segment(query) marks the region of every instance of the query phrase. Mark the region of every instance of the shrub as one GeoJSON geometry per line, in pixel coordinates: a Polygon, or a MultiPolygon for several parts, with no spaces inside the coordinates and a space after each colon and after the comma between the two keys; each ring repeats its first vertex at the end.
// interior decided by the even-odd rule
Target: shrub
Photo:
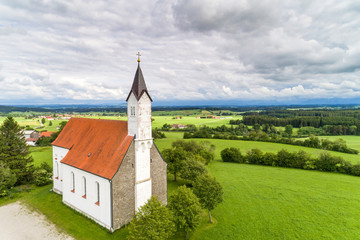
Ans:
{"type": "Polygon", "coordinates": [[[52,174],[48,172],[44,169],[39,169],[35,170],[33,175],[34,177],[34,183],[38,186],[43,186],[48,184],[52,182],[52,174]]]}
{"type": "Polygon", "coordinates": [[[8,190],[15,185],[15,184],[17,180],[16,175],[12,173],[10,169],[1,165],[0,166],[0,197],[6,196],[8,194],[8,190]]]}
{"type": "Polygon", "coordinates": [[[263,156],[263,165],[270,166],[272,166],[276,164],[278,160],[276,154],[267,152],[263,156]]]}
{"type": "Polygon", "coordinates": [[[226,148],[221,151],[221,157],[223,162],[232,162],[243,163],[244,161],[244,159],[239,149],[238,148],[230,147],[231,148],[226,148]]]}
{"type": "Polygon", "coordinates": [[[251,150],[247,152],[246,158],[246,162],[250,164],[263,164],[263,155],[262,151],[256,148],[255,149],[251,149],[251,150]]]}
{"type": "Polygon", "coordinates": [[[322,171],[333,172],[337,172],[341,164],[343,164],[344,160],[340,157],[332,156],[328,153],[326,152],[322,152],[324,153],[321,153],[318,159],[315,163],[318,169],[322,171]]]}

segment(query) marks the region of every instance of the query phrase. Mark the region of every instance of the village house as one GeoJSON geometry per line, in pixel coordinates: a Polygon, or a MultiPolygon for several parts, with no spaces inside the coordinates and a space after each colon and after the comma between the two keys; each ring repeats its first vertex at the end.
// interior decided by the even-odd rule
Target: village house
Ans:
{"type": "Polygon", "coordinates": [[[167,204],[167,165],[153,141],[151,125],[151,104],[152,100],[148,92],[140,66],[140,59],[138,59],[138,66],[130,92],[126,100],[127,104],[128,121],[78,118],[71,118],[57,138],[53,143],[53,173],[54,177],[53,190],[62,195],[62,202],[87,216],[106,228],[113,231],[130,222],[136,210],[147,202],[152,195],[156,195],[163,204],[167,204]]]}
{"type": "Polygon", "coordinates": [[[26,144],[30,146],[35,146],[36,144],[36,142],[40,136],[40,133],[38,131],[34,130],[24,130],[23,133],[24,131],[24,136],[26,140],[26,144]]]}

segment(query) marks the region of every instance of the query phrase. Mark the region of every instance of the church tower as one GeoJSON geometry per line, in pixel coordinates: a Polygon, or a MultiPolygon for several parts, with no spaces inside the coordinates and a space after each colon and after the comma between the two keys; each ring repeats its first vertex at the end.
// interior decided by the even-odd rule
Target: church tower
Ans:
{"type": "Polygon", "coordinates": [[[152,192],[152,184],[150,164],[150,151],[153,144],[151,122],[151,104],[152,100],[147,90],[144,78],[140,66],[140,53],[138,53],[138,66],[131,90],[126,100],[127,102],[128,126],[128,135],[134,136],[135,152],[135,208],[136,210],[144,204],[151,198],[152,192]]]}

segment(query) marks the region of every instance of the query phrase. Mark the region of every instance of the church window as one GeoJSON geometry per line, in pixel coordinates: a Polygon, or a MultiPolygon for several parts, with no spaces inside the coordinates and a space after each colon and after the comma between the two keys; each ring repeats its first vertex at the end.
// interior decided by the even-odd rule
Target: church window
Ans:
{"type": "Polygon", "coordinates": [[[86,199],[86,193],[87,195],[86,189],[87,191],[86,186],[86,179],[87,178],[83,177],[83,196],[82,197],[86,199]]]}
{"type": "Polygon", "coordinates": [[[71,172],[71,192],[73,192],[74,194],[75,190],[75,177],[73,172],[71,172]]]}
{"type": "Polygon", "coordinates": [[[59,165],[57,161],[56,160],[55,169],[56,167],[55,172],[56,176],[55,174],[55,179],[59,179],[59,165]]]}
{"type": "Polygon", "coordinates": [[[98,182],[96,182],[96,195],[97,201],[95,203],[96,205],[100,205],[100,187],[98,182]]]}
{"type": "Polygon", "coordinates": [[[133,106],[130,107],[131,112],[131,116],[135,116],[135,107],[133,106]]]}

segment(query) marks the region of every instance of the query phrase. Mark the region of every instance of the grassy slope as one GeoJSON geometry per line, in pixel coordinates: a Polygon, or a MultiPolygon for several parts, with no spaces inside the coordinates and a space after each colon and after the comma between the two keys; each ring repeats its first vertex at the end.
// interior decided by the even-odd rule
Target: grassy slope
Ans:
{"type": "MultiPolygon", "coordinates": [[[[220,159],[220,153],[222,149],[229,147],[236,147],[240,149],[242,153],[246,153],[246,151],[254,148],[258,148],[264,152],[276,152],[282,149],[286,149],[292,152],[301,150],[305,151],[309,153],[315,157],[319,155],[323,150],[298,146],[282,144],[273,143],[265,142],[247,141],[233,140],[211,139],[191,139],[197,141],[208,141],[216,146],[215,154],[216,159],[220,159]]],[[[155,140],[158,147],[162,149],[171,147],[171,142],[182,138],[183,133],[177,132],[166,133],[167,138],[155,140]]],[[[360,155],[341,153],[340,152],[328,151],[331,154],[335,156],[339,156],[350,162],[355,163],[360,163],[360,155]]]]}
{"type": "Polygon", "coordinates": [[[214,162],[209,166],[211,173],[222,183],[224,190],[224,202],[213,211],[213,216],[218,220],[218,224],[213,228],[201,233],[197,239],[357,239],[360,232],[360,222],[358,217],[360,213],[360,203],[359,199],[360,191],[360,178],[346,175],[300,170],[226,163],[214,162]]]}
{"type": "Polygon", "coordinates": [[[360,151],[360,136],[322,136],[318,138],[323,138],[328,139],[332,141],[336,140],[340,138],[346,141],[346,142],[349,147],[357,150],[360,151]]]}

